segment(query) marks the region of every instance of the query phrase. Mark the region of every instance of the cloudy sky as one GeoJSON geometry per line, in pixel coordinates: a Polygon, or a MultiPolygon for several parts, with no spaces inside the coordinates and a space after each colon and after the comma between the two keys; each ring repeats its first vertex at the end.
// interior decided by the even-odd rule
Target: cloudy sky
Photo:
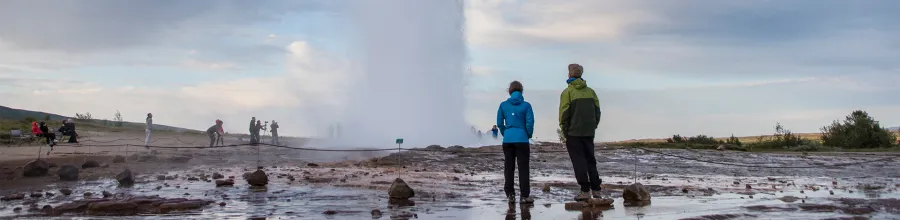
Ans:
{"type": "MultiPolygon", "coordinates": [[[[511,80],[521,80],[525,86],[525,98],[533,104],[537,119],[537,139],[552,139],[555,135],[559,91],[565,88],[567,63],[584,64],[587,83],[598,91],[604,113],[597,139],[606,141],[669,136],[673,134],[726,136],[771,133],[776,121],[797,132],[812,132],[856,109],[864,109],[887,126],[900,125],[900,99],[892,98],[900,77],[900,29],[900,2],[888,0],[791,0],[718,1],[712,0],[658,1],[557,0],[467,0],[465,8],[469,60],[465,93],[467,122],[485,129],[493,124],[498,103],[506,98],[505,88],[511,80]]],[[[69,115],[88,111],[98,118],[111,118],[118,109],[128,121],[142,121],[146,112],[154,112],[156,123],[200,129],[210,126],[215,119],[226,120],[226,130],[245,131],[245,122],[252,116],[281,121],[283,134],[301,136],[319,135],[323,113],[317,106],[342,106],[328,97],[347,88],[340,83],[354,67],[351,44],[353,17],[344,9],[356,1],[292,0],[240,1],[236,0],[72,1],[12,0],[0,2],[0,105],[69,115]]]]}

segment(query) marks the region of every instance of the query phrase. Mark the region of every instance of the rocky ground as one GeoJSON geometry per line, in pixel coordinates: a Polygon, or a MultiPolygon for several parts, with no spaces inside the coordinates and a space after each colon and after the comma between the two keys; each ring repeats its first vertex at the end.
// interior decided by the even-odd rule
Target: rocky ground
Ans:
{"type": "MultiPolygon", "coordinates": [[[[578,188],[572,177],[568,156],[560,145],[546,144],[533,146],[531,159],[532,193],[537,199],[535,206],[508,207],[502,193],[502,157],[499,146],[472,148],[445,148],[436,146],[395,154],[372,152],[352,153],[303,151],[262,147],[244,147],[221,149],[123,149],[119,147],[60,147],[43,160],[48,162],[47,174],[25,178],[25,164],[35,158],[17,158],[0,160],[0,195],[5,196],[0,203],[0,216],[138,215],[195,215],[211,217],[273,218],[297,216],[338,219],[369,218],[375,215],[399,219],[416,217],[423,218],[496,219],[488,216],[520,218],[574,218],[590,219],[602,216],[609,218],[640,216],[644,219],[743,219],[766,218],[798,219],[891,219],[900,216],[896,177],[900,175],[896,162],[889,160],[844,167],[824,167],[829,165],[858,162],[890,156],[884,153],[768,154],[728,151],[660,150],[664,153],[703,160],[774,167],[783,166],[820,166],[825,168],[800,169],[757,168],[708,164],[634,149],[609,149],[598,147],[598,166],[604,180],[603,193],[615,201],[612,207],[565,210],[578,188]],[[637,207],[623,206],[623,190],[636,181],[652,194],[652,204],[637,207]],[[416,191],[409,204],[390,206],[388,191],[399,176],[416,191]],[[134,186],[120,187],[115,176],[127,168],[136,174],[134,186]],[[62,180],[58,174],[64,165],[79,167],[78,181],[62,180]],[[259,166],[266,175],[265,185],[251,180],[259,166]]],[[[4,151],[4,155],[25,155],[35,147],[19,147],[4,151]]]]}

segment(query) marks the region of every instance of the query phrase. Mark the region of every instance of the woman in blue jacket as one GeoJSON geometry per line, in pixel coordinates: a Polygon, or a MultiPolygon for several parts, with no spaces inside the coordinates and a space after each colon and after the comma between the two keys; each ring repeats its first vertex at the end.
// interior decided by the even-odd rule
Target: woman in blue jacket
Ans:
{"type": "Polygon", "coordinates": [[[529,141],[533,134],[534,122],[534,118],[531,105],[525,101],[522,95],[523,89],[523,85],[517,81],[511,82],[508,90],[510,97],[505,101],[500,104],[497,115],[497,126],[502,136],[503,134],[502,146],[504,154],[504,170],[505,184],[504,189],[510,203],[515,202],[514,181],[515,168],[518,163],[519,170],[520,202],[525,203],[533,203],[534,199],[530,195],[530,175],[529,171],[530,147],[529,141]]]}

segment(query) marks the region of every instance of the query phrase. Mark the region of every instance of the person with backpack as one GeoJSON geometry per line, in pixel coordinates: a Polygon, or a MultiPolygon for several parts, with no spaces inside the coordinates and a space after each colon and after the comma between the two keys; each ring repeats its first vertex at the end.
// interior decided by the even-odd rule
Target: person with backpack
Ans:
{"type": "Polygon", "coordinates": [[[254,144],[258,142],[258,137],[256,136],[254,131],[256,130],[256,118],[254,117],[252,117],[249,127],[250,139],[250,143],[253,144],[254,144]]]}
{"type": "Polygon", "coordinates": [[[525,101],[522,95],[523,90],[523,86],[519,81],[514,81],[509,84],[508,92],[510,96],[507,100],[501,103],[498,109],[497,118],[497,124],[499,132],[503,135],[502,146],[504,157],[504,181],[505,179],[504,191],[510,204],[515,202],[514,177],[517,164],[519,170],[518,174],[520,194],[520,202],[526,204],[530,204],[534,203],[534,199],[530,195],[530,142],[534,129],[534,117],[531,105],[525,101]]]}
{"type": "Polygon", "coordinates": [[[222,121],[217,119],[214,125],[207,129],[206,132],[207,133],[210,140],[209,147],[214,147],[218,139],[223,135],[224,135],[223,128],[222,129],[223,122],[222,121]]]}
{"type": "Polygon", "coordinates": [[[580,186],[580,193],[575,197],[575,201],[583,201],[592,198],[601,198],[601,180],[599,176],[595,154],[594,139],[601,115],[598,98],[594,90],[587,86],[586,81],[582,79],[583,67],[578,64],[569,64],[568,71],[567,88],[561,93],[559,109],[559,123],[563,141],[570,157],[577,182],[580,186]]]}

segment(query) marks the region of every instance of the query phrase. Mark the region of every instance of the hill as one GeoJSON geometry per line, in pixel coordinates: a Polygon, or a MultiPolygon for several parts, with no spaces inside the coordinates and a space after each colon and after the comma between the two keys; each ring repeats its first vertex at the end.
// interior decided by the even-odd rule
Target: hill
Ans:
{"type": "MultiPolygon", "coordinates": [[[[30,119],[46,121],[53,126],[58,126],[58,122],[68,118],[75,118],[57,114],[35,111],[11,108],[4,106],[0,106],[0,133],[6,133],[6,131],[13,129],[30,130],[30,119]],[[24,120],[29,118],[29,121],[24,120]]],[[[79,127],[84,127],[99,128],[122,131],[125,130],[144,131],[145,126],[144,122],[130,122],[124,121],[120,125],[113,121],[97,119],[89,119],[87,120],[79,119],[77,123],[79,127]]],[[[158,124],[154,124],[154,130],[160,131],[179,132],[200,132],[196,130],[158,124]]]]}
{"type": "Polygon", "coordinates": [[[28,118],[33,118],[39,120],[43,120],[60,121],[67,118],[69,118],[61,115],[42,112],[32,111],[28,110],[16,109],[4,106],[0,106],[0,120],[22,120],[28,118]],[[49,119],[46,118],[49,117],[49,119]]]}

